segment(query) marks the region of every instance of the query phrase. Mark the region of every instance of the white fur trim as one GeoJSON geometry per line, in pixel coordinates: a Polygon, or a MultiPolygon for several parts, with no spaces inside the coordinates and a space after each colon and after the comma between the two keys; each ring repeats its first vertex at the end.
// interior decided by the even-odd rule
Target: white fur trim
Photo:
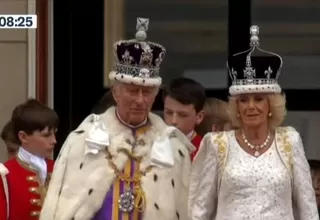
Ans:
{"type": "Polygon", "coordinates": [[[119,73],[115,71],[111,71],[109,75],[109,79],[112,81],[117,81],[122,82],[128,84],[132,84],[141,86],[152,87],[159,87],[162,83],[162,79],[161,77],[153,78],[145,78],[137,77],[139,76],[134,77],[130,75],[124,74],[119,73]]]}
{"type": "Polygon", "coordinates": [[[0,165],[0,174],[5,176],[6,175],[10,172],[8,170],[1,162],[0,165]]]}
{"type": "Polygon", "coordinates": [[[243,94],[258,93],[281,93],[281,87],[278,85],[280,84],[266,84],[262,85],[232,85],[229,89],[230,96],[243,94]]]}
{"type": "Polygon", "coordinates": [[[6,176],[9,172],[9,171],[1,162],[0,164],[0,174],[4,190],[6,201],[7,217],[8,220],[9,218],[10,205],[9,200],[9,190],[8,183],[6,177],[6,176]]]}
{"type": "MultiPolygon", "coordinates": [[[[70,134],[56,163],[48,191],[46,199],[41,212],[40,220],[69,220],[73,218],[80,220],[85,220],[92,219],[95,214],[101,207],[107,192],[112,185],[116,177],[114,171],[107,163],[105,152],[100,152],[97,154],[84,154],[85,148],[85,139],[91,127],[92,122],[86,121],[77,129],[78,133],[74,132],[70,134]]],[[[143,219],[162,220],[168,220],[177,219],[177,214],[182,219],[188,219],[188,198],[189,178],[191,166],[191,162],[188,149],[178,138],[172,137],[170,140],[172,148],[174,160],[174,166],[171,168],[161,168],[155,167],[142,178],[142,186],[146,196],[146,209],[144,213],[143,219]],[[154,180],[156,175],[157,181],[154,180]],[[157,204],[158,208],[154,206],[157,204]]],[[[114,106],[101,115],[101,119],[108,129],[110,133],[110,145],[108,148],[109,153],[113,156],[113,162],[121,171],[129,159],[126,155],[118,150],[122,148],[133,152],[136,156],[141,156],[142,160],[140,166],[140,170],[144,171],[151,164],[150,155],[150,150],[153,142],[158,137],[166,134],[167,130],[167,126],[160,117],[150,113],[149,117],[152,125],[147,132],[139,136],[137,140],[133,137],[131,130],[120,123],[115,114],[115,109],[114,106]],[[133,149],[132,143],[137,143],[133,149]]]]}
{"type": "Polygon", "coordinates": [[[170,137],[175,137],[179,139],[186,147],[189,151],[189,152],[193,152],[195,149],[194,145],[191,143],[189,138],[185,135],[178,129],[172,126],[171,126],[167,128],[167,135],[170,137]]]}

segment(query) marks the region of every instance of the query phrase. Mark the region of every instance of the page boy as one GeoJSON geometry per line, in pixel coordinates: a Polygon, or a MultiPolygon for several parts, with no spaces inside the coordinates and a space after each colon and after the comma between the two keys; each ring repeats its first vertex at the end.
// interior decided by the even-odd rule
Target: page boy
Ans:
{"type": "Polygon", "coordinates": [[[46,193],[46,189],[49,182],[54,163],[53,160],[47,159],[52,154],[56,141],[55,135],[58,124],[58,117],[55,111],[43,105],[35,100],[31,99],[17,106],[13,111],[11,121],[14,134],[19,142],[20,146],[16,156],[0,166],[1,179],[0,182],[0,220],[8,219],[13,220],[31,220],[38,219],[43,201],[46,193]]]}
{"type": "Polygon", "coordinates": [[[204,113],[203,109],[206,98],[205,90],[201,84],[197,82],[192,79],[183,77],[178,77],[180,78],[173,79],[169,84],[164,90],[164,119],[167,124],[176,127],[184,133],[191,141],[196,148],[196,149],[191,155],[192,160],[196,154],[203,136],[201,136],[195,132],[195,127],[201,123],[204,117],[204,113]]]}

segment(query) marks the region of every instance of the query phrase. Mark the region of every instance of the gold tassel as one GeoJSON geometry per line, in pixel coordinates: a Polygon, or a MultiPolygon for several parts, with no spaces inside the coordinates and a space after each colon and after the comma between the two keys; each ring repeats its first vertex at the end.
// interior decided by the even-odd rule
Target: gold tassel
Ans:
{"type": "Polygon", "coordinates": [[[139,212],[143,212],[145,208],[146,202],[145,194],[143,190],[142,190],[140,186],[136,186],[135,188],[134,186],[135,202],[135,207],[139,212]]]}

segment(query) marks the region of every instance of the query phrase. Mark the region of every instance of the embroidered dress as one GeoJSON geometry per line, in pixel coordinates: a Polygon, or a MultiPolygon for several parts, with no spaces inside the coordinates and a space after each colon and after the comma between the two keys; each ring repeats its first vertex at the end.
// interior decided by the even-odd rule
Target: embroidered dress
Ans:
{"type": "Polygon", "coordinates": [[[267,151],[257,158],[249,154],[242,149],[236,140],[234,132],[228,133],[228,137],[230,145],[228,159],[221,181],[221,185],[219,193],[218,207],[216,219],[222,220],[251,219],[259,219],[272,220],[276,219],[287,220],[294,220],[292,206],[290,202],[286,202],[292,200],[291,191],[291,180],[290,175],[277,152],[274,141],[267,151]]]}
{"type": "MultiPolygon", "coordinates": [[[[319,220],[314,190],[312,184],[309,165],[306,158],[301,138],[298,132],[293,127],[277,127],[272,145],[263,155],[252,156],[245,152],[239,145],[235,137],[235,131],[212,133],[207,134],[203,139],[198,153],[193,162],[193,169],[190,177],[191,181],[189,195],[189,201],[191,220],[243,220],[247,219],[258,220],[319,220]]],[[[255,25],[250,27],[250,49],[229,56],[227,66],[232,83],[228,91],[232,97],[245,94],[272,94],[284,101],[276,107],[278,112],[285,103],[278,80],[283,63],[280,55],[260,48],[259,35],[259,27],[255,25]]],[[[269,108],[268,120],[274,114],[273,109],[269,108]]],[[[285,109],[281,110],[285,114],[285,109]]]]}
{"type": "Polygon", "coordinates": [[[293,127],[283,127],[276,129],[275,139],[270,147],[265,153],[258,157],[251,156],[240,147],[235,137],[235,131],[212,133],[207,134],[203,139],[200,149],[193,163],[193,170],[191,174],[191,180],[189,196],[190,212],[191,220],[242,220],[246,219],[261,220],[319,220],[314,191],[312,185],[310,172],[299,133],[293,127]]]}

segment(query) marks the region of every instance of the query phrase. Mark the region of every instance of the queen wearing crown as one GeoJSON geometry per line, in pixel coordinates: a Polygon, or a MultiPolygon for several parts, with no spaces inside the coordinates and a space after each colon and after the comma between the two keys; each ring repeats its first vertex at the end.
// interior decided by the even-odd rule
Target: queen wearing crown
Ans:
{"type": "Polygon", "coordinates": [[[145,41],[149,22],[148,19],[138,18],[136,39],[118,41],[114,45],[115,64],[114,69],[109,76],[112,82],[112,93],[116,103],[116,107],[112,107],[100,115],[89,115],[75,131],[71,132],[64,144],[56,162],[51,181],[40,217],[41,220],[175,220],[188,218],[188,199],[189,177],[191,168],[190,153],[194,148],[187,138],[178,130],[165,124],[161,118],[151,113],[151,108],[161,84],[161,78],[159,74],[160,65],[166,52],[164,47],[156,43],[145,41]]]}
{"type": "Polygon", "coordinates": [[[282,67],[282,58],[277,54],[263,50],[259,46],[259,26],[252,26],[250,30],[251,34],[251,41],[249,50],[230,56],[227,63],[229,73],[233,81],[229,91],[231,96],[229,100],[229,109],[234,123],[240,129],[224,132],[210,133],[205,136],[201,144],[199,152],[195,159],[191,179],[190,193],[189,197],[191,220],[242,220],[246,219],[261,220],[319,220],[318,213],[309,168],[299,133],[292,127],[280,127],[286,115],[285,98],[277,81],[282,67]]]}

